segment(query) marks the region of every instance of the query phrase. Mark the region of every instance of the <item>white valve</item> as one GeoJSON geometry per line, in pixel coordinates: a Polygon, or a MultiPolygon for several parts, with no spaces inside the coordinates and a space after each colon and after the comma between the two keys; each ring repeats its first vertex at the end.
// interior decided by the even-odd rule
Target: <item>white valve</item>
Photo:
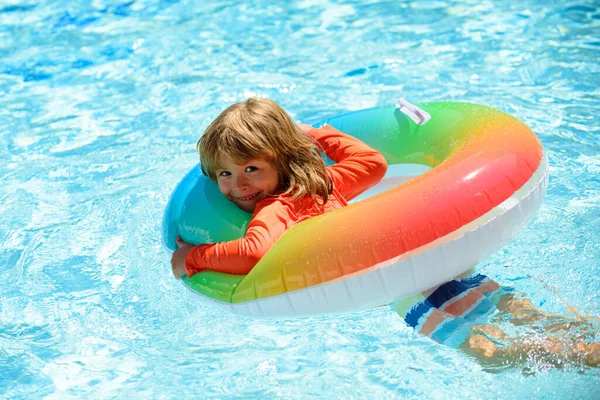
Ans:
{"type": "Polygon", "coordinates": [[[404,98],[400,98],[396,104],[397,109],[406,115],[418,125],[423,125],[428,122],[431,117],[429,114],[420,108],[410,103],[406,100],[404,98]]]}

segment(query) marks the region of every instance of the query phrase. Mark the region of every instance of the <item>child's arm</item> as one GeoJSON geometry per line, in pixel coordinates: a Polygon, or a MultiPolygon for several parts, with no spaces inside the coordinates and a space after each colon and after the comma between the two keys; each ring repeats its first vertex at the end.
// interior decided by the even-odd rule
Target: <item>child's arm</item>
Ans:
{"type": "Polygon", "coordinates": [[[380,181],[383,177],[387,169],[387,162],[381,154],[358,139],[344,133],[326,124],[321,128],[306,130],[305,126],[300,126],[300,129],[304,130],[319,143],[328,157],[337,163],[327,168],[336,187],[346,200],[352,199],[380,181]]]}
{"type": "Polygon", "coordinates": [[[232,274],[247,274],[282,235],[288,228],[289,217],[287,208],[281,202],[274,200],[271,202],[263,202],[267,204],[256,210],[248,227],[245,237],[236,240],[211,244],[202,244],[194,247],[188,252],[184,262],[185,270],[188,276],[206,270],[210,270],[232,274]]]}

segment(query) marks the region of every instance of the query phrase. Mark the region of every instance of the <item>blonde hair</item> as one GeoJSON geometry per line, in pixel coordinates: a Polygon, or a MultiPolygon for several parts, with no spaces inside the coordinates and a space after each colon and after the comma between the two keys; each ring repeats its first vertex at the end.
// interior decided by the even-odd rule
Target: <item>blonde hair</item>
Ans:
{"type": "Polygon", "coordinates": [[[260,159],[272,163],[279,174],[279,185],[277,194],[290,194],[293,200],[309,195],[316,204],[325,205],[332,190],[332,182],[325,169],[321,148],[317,142],[297,127],[289,115],[276,103],[268,99],[249,98],[247,101],[233,104],[221,113],[208,127],[199,140],[196,147],[200,157],[202,172],[215,182],[217,178],[216,171],[222,167],[222,160],[225,155],[238,164],[251,159],[260,159]]]}

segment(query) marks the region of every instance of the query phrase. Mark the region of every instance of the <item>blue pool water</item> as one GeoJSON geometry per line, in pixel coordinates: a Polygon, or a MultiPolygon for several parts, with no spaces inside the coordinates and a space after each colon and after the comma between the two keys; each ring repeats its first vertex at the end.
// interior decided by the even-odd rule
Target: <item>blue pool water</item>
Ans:
{"type": "Polygon", "coordinates": [[[585,314],[600,316],[600,10],[597,1],[357,1],[309,0],[285,2],[255,1],[67,1],[1,0],[0,5],[0,375],[0,398],[178,398],[182,397],[247,398],[594,398],[600,394],[600,372],[574,365],[552,370],[542,363],[491,373],[463,354],[416,335],[387,307],[354,314],[281,321],[241,319],[201,304],[170,275],[169,257],[160,243],[160,222],[167,199],[177,182],[197,160],[194,145],[204,126],[230,103],[253,95],[270,97],[282,104],[298,122],[312,122],[340,112],[391,103],[401,95],[412,101],[468,101],[500,108],[525,121],[539,135],[549,156],[551,175],[547,196],[536,217],[514,241],[479,266],[479,270],[525,294],[546,311],[567,313],[561,298],[585,314]]]}

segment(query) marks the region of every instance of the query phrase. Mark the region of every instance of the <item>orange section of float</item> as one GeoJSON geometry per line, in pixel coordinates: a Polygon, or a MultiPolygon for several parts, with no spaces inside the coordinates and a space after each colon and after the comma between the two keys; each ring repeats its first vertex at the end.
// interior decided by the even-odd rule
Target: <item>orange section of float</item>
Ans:
{"type": "Polygon", "coordinates": [[[542,150],[540,142],[527,126],[518,120],[499,111],[477,106],[479,112],[468,121],[469,129],[449,142],[448,156],[428,172],[401,186],[375,197],[313,219],[292,228],[263,259],[238,287],[233,295],[234,302],[267,297],[330,281],[384,264],[453,232],[486,213],[508,198],[530,178],[542,161],[542,150]]]}

